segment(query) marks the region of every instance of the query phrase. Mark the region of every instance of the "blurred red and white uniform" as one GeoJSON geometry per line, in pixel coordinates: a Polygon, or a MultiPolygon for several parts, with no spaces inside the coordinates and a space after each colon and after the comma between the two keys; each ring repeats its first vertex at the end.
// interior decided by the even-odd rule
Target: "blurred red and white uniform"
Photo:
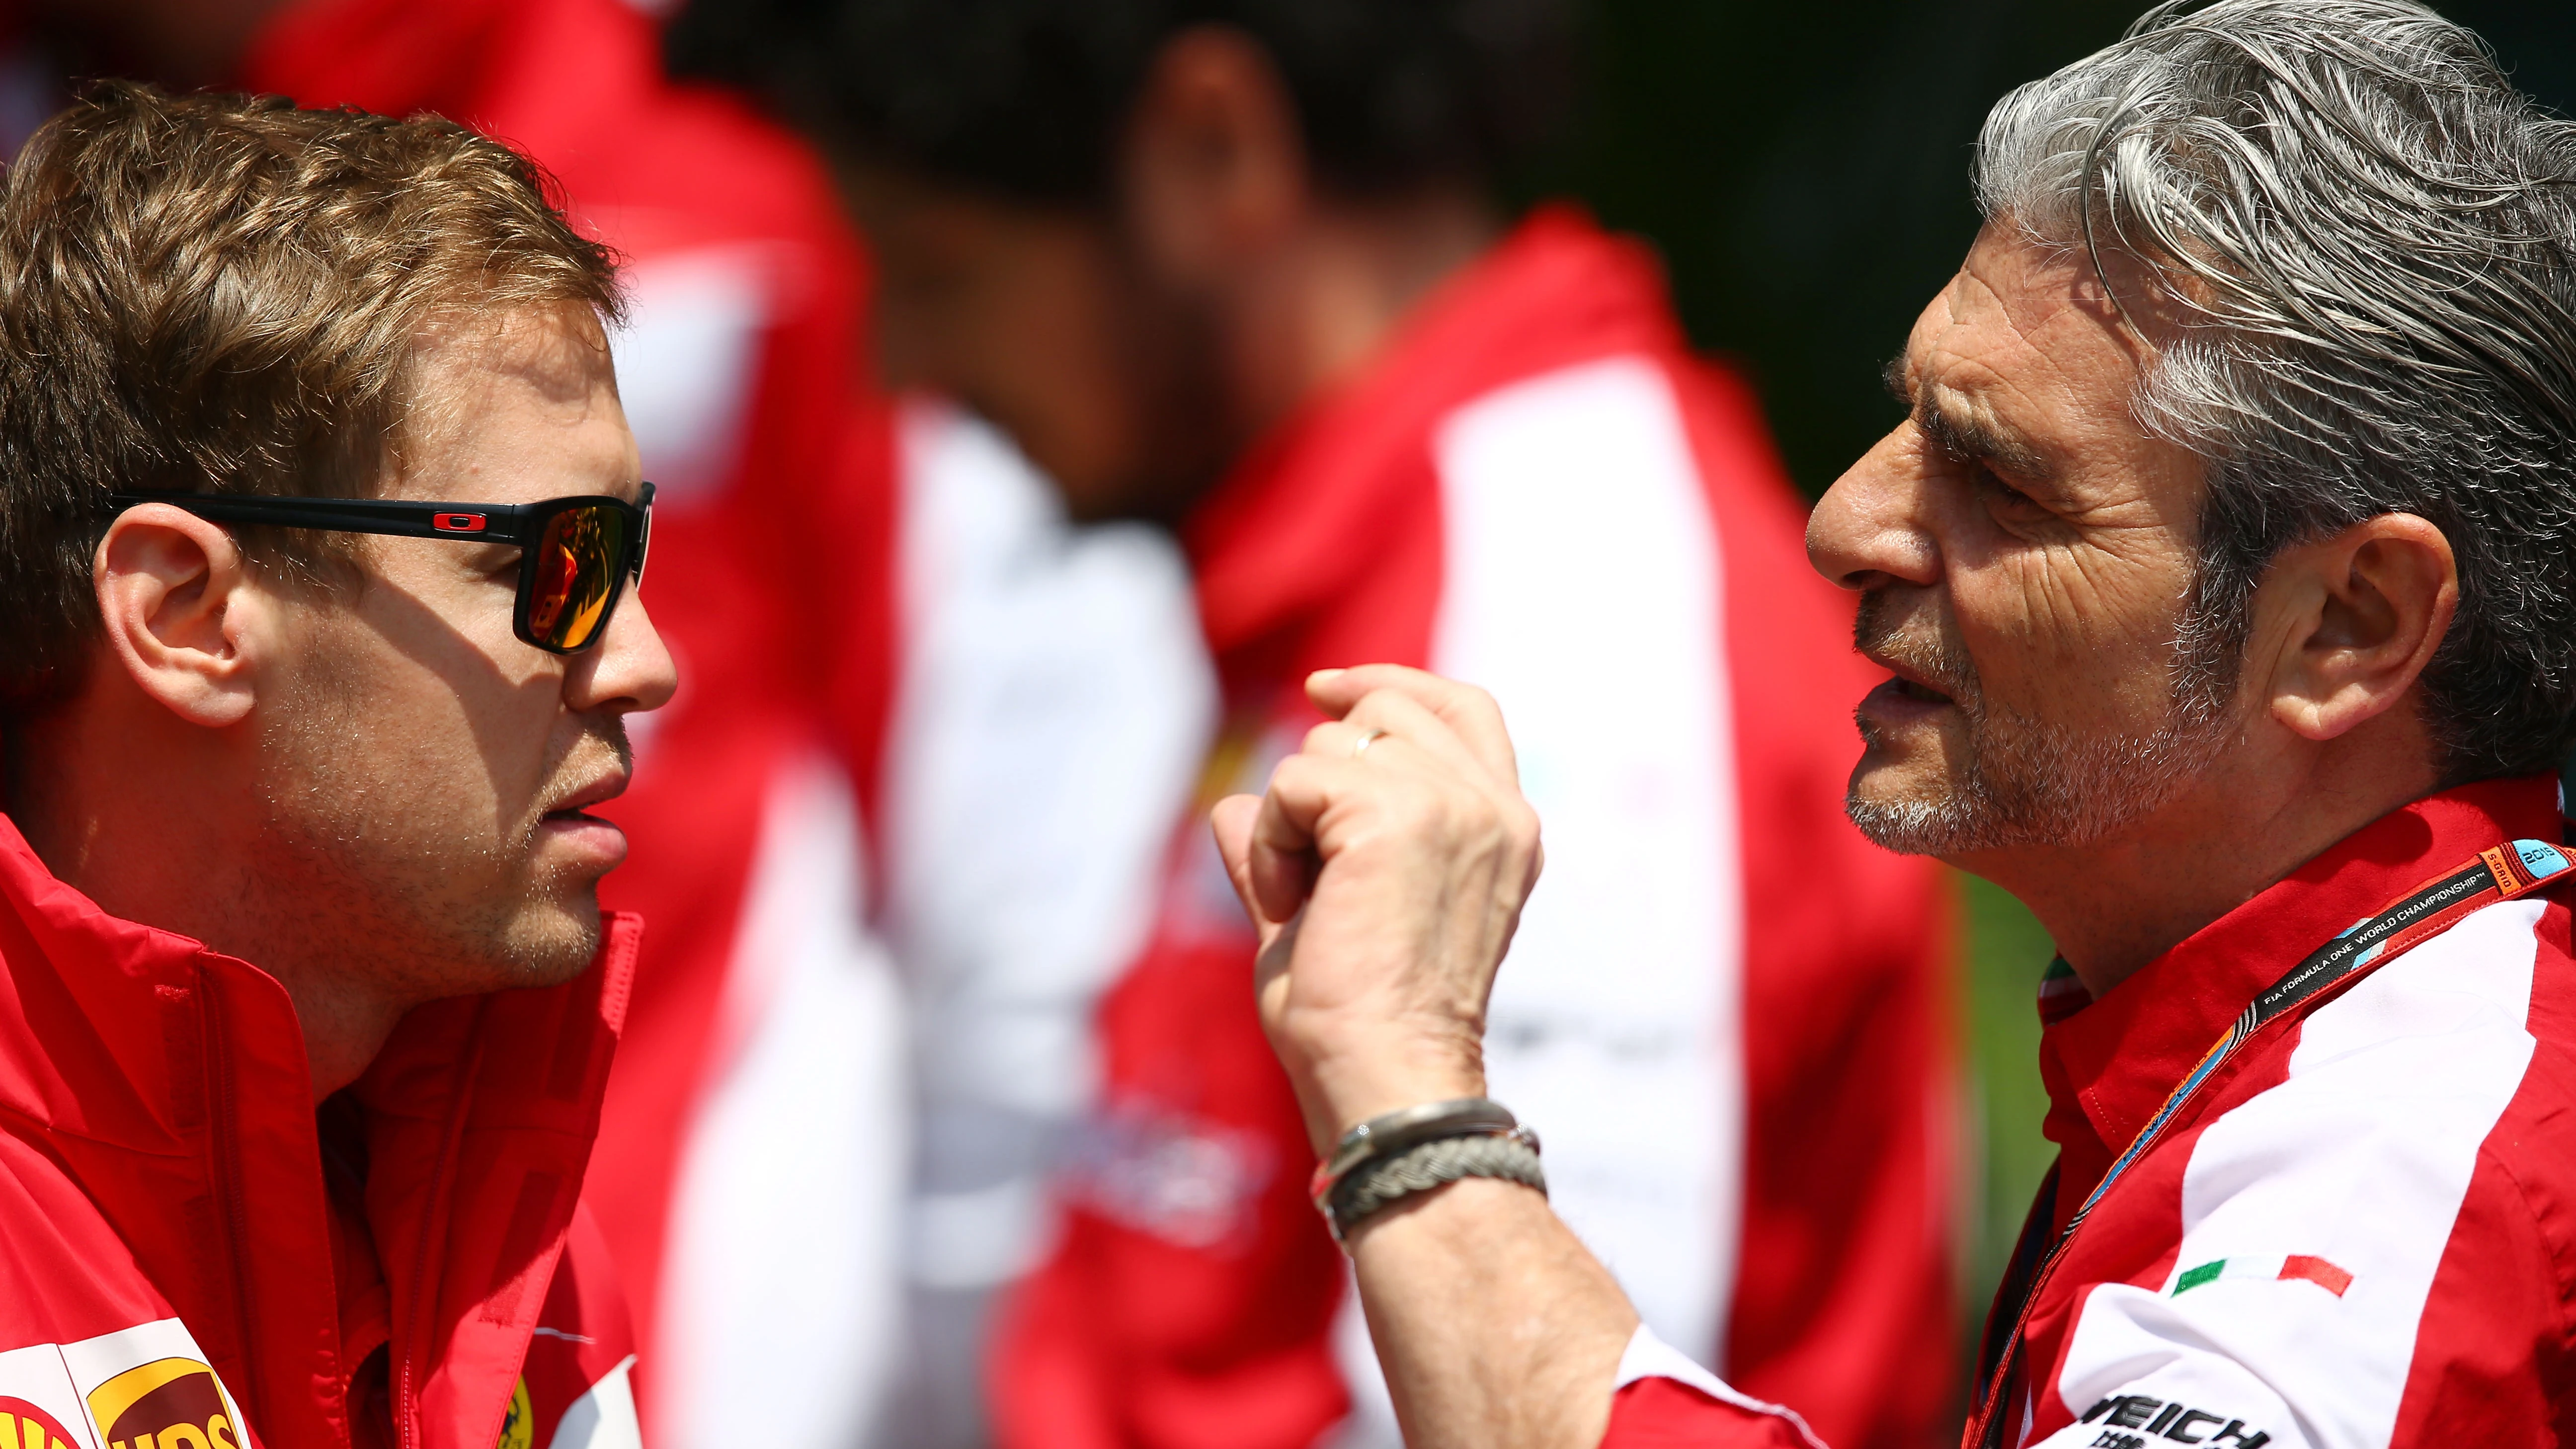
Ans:
{"type": "Polygon", "coordinates": [[[1047,1178],[1068,1133],[1097,1099],[1096,1004],[1150,929],[1170,822],[1186,805],[1215,721],[1216,690],[1193,610],[1185,565],[1167,534],[1135,524],[1068,530],[1055,492],[990,428],[945,408],[912,403],[901,427],[905,652],[884,785],[884,926],[912,990],[917,1140],[903,1252],[910,1356],[879,1443],[926,1449],[987,1443],[984,1366],[990,1301],[1042,1257],[1054,1237],[1047,1178]]]}
{"type": "Polygon", "coordinates": [[[659,495],[649,597],[683,672],[673,706],[638,723],[636,784],[614,810],[635,848],[604,894],[650,923],[586,1198],[620,1264],[644,1346],[637,1378],[647,1434],[668,1441],[847,1447],[921,1412],[923,1375],[962,1376],[924,1338],[975,1332],[974,1303],[1039,1250],[1046,1127],[1086,1100],[1091,1003],[1147,917],[1152,871],[1203,741],[1212,693],[1177,554],[1147,534],[1069,531],[1044,486],[989,430],[933,403],[900,404],[869,392],[859,358],[866,266],[825,172],[805,147],[727,94],[663,79],[656,23],[621,0],[303,0],[270,24],[244,66],[244,86],[397,114],[432,109],[514,143],[557,175],[576,221],[626,255],[632,317],[613,341],[625,409],[659,495]]]}
{"type": "MultiPolygon", "coordinates": [[[[1314,719],[1297,686],[1315,668],[1379,661],[1417,664],[1490,688],[1513,727],[1525,787],[1546,823],[1549,865],[1491,1003],[1491,1090],[1543,1133],[1554,1202],[1668,1342],[1714,1357],[1746,1391],[1807,1406],[1844,1449],[1926,1443],[1938,1436],[1953,1386],[1945,903],[1934,868],[1868,846],[1839,808],[1853,751],[1848,710],[1871,681],[1849,647],[1850,605],[1806,565],[1801,514],[1746,387],[1687,351],[1650,256],[1566,210],[1543,211],[1427,303],[1368,367],[1263,439],[1184,530],[1230,718],[1205,793],[1254,788],[1314,719]]],[[[1395,1431],[1338,1255],[1303,1195],[1311,1151],[1252,1011],[1248,930],[1199,819],[1179,831],[1156,937],[1103,1007],[1107,1096],[1068,1179],[1068,1237],[1017,1303],[995,1376],[1004,1441],[1015,1449],[1302,1449],[1335,1429],[1351,1444],[1394,1444],[1395,1431]]]]}

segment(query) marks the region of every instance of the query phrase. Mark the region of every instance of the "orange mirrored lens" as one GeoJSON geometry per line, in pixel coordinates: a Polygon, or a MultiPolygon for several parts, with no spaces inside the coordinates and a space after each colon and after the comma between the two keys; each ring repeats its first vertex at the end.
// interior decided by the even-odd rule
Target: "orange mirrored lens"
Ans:
{"type": "Polygon", "coordinates": [[[617,590],[616,566],[623,552],[623,521],[616,512],[601,506],[568,509],[550,519],[535,546],[537,555],[528,613],[529,634],[549,648],[571,651],[586,647],[598,632],[617,590]]]}

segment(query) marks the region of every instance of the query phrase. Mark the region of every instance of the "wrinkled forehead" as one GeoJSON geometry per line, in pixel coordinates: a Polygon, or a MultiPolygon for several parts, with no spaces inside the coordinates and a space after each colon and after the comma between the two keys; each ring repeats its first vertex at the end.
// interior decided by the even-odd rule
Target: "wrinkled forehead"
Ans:
{"type": "Polygon", "coordinates": [[[1982,232],[1956,275],[1919,319],[1909,346],[1909,363],[1921,385],[1982,392],[1999,383],[2037,389],[2076,386],[2115,375],[2134,382],[2143,353],[2084,255],[2027,241],[2007,224],[1989,224],[1982,232]]]}
{"type": "MultiPolygon", "coordinates": [[[[2030,242],[2007,222],[1988,225],[1960,270],[1918,320],[1902,363],[1904,390],[1917,406],[1948,418],[2021,435],[2043,450],[2064,454],[2096,444],[2135,443],[2139,432],[2132,403],[2144,368],[2153,364],[2155,349],[2131,327],[2121,305],[2114,304],[2086,255],[2030,242]]],[[[2137,299],[2145,299],[2144,277],[2138,277],[2137,299]]],[[[2128,303],[2133,293],[2124,285],[2121,302],[2128,303]]]]}

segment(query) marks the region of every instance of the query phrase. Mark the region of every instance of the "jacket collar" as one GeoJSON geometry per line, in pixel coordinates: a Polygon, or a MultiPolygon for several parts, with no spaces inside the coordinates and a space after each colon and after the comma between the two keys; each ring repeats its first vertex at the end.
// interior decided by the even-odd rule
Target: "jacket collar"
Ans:
{"type": "Polygon", "coordinates": [[[2431,795],[2378,819],[2168,951],[2088,1005],[2069,1011],[2060,999],[2049,999],[2041,1046],[2041,1073],[2051,1101],[2043,1131],[2062,1151],[2057,1220],[2062,1221],[2252,1000],[2310,952],[2398,895],[2503,840],[2531,837],[2556,842],[2562,833],[2554,776],[2483,782],[2431,795]]]}
{"type": "MultiPolygon", "coordinates": [[[[0,815],[0,1128],[37,1143],[76,1182],[234,1389],[263,1443],[313,1446],[349,1442],[339,1391],[353,1365],[340,1364],[327,1202],[302,1036],[287,992],[264,971],[180,935],[114,917],[50,874],[7,817],[0,815]]],[[[370,1163],[366,1210],[393,1300],[397,1433],[415,1449],[486,1449],[494,1440],[575,1206],[631,976],[640,922],[612,915],[595,966],[564,986],[436,1002],[408,1014],[355,1090],[366,1110],[370,1163]]]]}

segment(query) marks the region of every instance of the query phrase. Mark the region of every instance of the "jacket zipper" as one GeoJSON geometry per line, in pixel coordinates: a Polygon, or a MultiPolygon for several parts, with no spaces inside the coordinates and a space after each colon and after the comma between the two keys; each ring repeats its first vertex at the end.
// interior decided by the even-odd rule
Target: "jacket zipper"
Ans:
{"type": "Polygon", "coordinates": [[[438,1295],[431,1281],[431,1259],[445,1221],[457,1151],[470,1111],[484,1038],[483,1021],[489,999],[477,1005],[454,1099],[431,1180],[427,1204],[429,1211],[421,1231],[412,1280],[414,1297],[411,1329],[401,1347],[395,1385],[394,1416],[399,1449],[419,1449],[417,1368],[434,1320],[438,1295]]]}
{"type": "Polygon", "coordinates": [[[260,1370],[248,1264],[251,1247],[247,1237],[239,1126],[227,1008],[215,974],[200,967],[197,977],[202,1005],[199,1018],[211,1091],[210,1109],[219,1209],[223,1215],[244,1374],[254,1395],[266,1386],[260,1370]]]}

